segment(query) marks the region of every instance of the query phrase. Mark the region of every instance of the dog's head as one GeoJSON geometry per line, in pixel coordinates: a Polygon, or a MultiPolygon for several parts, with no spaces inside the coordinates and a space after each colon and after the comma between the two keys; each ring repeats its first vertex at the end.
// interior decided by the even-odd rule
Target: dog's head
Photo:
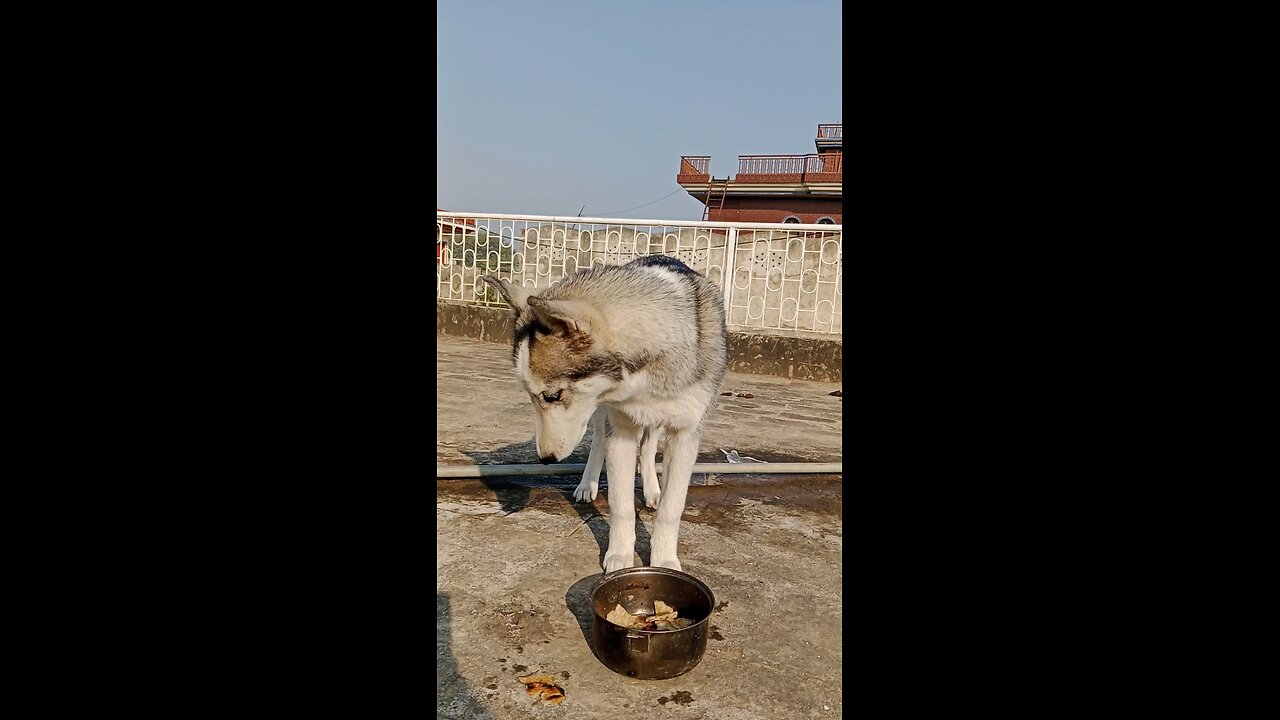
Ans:
{"type": "Polygon", "coordinates": [[[622,381],[622,365],[608,349],[601,316],[590,304],[582,300],[538,297],[530,289],[490,276],[483,276],[483,280],[499,292],[514,311],[513,359],[518,379],[532,400],[535,412],[535,440],[538,456],[543,463],[562,461],[571,454],[585,434],[587,426],[602,397],[622,381]]]}

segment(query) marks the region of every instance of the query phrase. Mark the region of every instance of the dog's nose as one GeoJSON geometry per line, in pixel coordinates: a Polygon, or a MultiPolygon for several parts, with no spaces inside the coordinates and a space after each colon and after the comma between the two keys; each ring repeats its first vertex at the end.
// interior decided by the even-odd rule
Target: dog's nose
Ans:
{"type": "Polygon", "coordinates": [[[540,462],[545,465],[556,462],[556,458],[552,454],[547,456],[540,456],[540,462]]]}

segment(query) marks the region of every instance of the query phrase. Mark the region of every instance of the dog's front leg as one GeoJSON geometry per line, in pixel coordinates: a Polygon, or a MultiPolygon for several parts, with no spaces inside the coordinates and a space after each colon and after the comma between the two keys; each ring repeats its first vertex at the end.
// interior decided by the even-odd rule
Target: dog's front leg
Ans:
{"type": "Polygon", "coordinates": [[[635,486],[637,451],[641,429],[620,413],[610,412],[609,417],[610,434],[605,450],[608,476],[609,530],[609,543],[604,560],[604,571],[608,572],[635,566],[635,486]]]}
{"type": "Polygon", "coordinates": [[[700,438],[697,428],[686,430],[669,430],[664,453],[664,491],[661,503],[657,511],[651,543],[651,565],[683,570],[677,556],[677,545],[681,518],[685,504],[693,466],[696,461],[700,438]]]}
{"type": "Polygon", "coordinates": [[[656,471],[656,453],[658,445],[658,438],[662,431],[660,427],[649,427],[643,433],[640,448],[640,471],[644,500],[647,507],[656,509],[659,505],[661,491],[656,471]]]}
{"type": "Polygon", "coordinates": [[[602,466],[604,462],[604,450],[606,443],[606,417],[607,409],[603,406],[599,406],[591,418],[593,432],[587,465],[580,482],[574,493],[575,500],[579,502],[590,502],[595,500],[598,494],[598,482],[602,466]]]}

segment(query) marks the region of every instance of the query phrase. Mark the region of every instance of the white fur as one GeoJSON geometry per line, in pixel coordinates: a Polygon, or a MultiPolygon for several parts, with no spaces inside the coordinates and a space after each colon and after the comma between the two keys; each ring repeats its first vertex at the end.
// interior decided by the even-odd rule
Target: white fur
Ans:
{"type": "Polygon", "coordinates": [[[598,494],[598,482],[603,463],[603,453],[606,430],[605,420],[607,413],[606,409],[601,405],[592,416],[593,439],[590,449],[587,465],[579,485],[575,490],[574,496],[576,501],[583,502],[594,501],[598,494]]]}
{"type": "Polygon", "coordinates": [[[584,436],[588,425],[599,405],[599,395],[612,383],[606,378],[590,377],[570,385],[572,403],[541,404],[536,396],[544,389],[552,390],[543,385],[533,392],[538,429],[536,444],[539,457],[554,456],[558,461],[569,456],[584,436]]]}
{"type": "Polygon", "coordinates": [[[517,349],[515,364],[517,377],[526,388],[530,388],[533,381],[529,366],[529,348],[528,339],[521,341],[517,349]]]}
{"type": "Polygon", "coordinates": [[[539,457],[561,460],[571,454],[591,424],[593,438],[586,468],[573,496],[577,502],[592,502],[597,496],[601,470],[606,466],[609,474],[609,544],[602,564],[607,572],[635,565],[635,485],[637,455],[645,505],[657,509],[649,558],[653,565],[682,569],[677,554],[677,541],[693,465],[696,461],[702,421],[716,398],[725,370],[724,314],[720,291],[703,278],[661,267],[632,265],[583,271],[535,297],[498,279],[489,279],[516,312],[517,321],[533,312],[546,326],[591,339],[592,348],[645,362],[638,371],[590,376],[577,381],[540,377],[531,363],[528,341],[521,341],[515,352],[516,373],[535,405],[535,441],[539,457]],[[665,432],[664,471],[660,483],[656,471],[656,449],[665,432]],[[560,390],[563,400],[547,401],[542,393],[552,394],[560,390]]]}
{"type": "Polygon", "coordinates": [[[658,509],[661,494],[661,489],[659,485],[656,470],[656,452],[662,432],[662,428],[645,428],[641,442],[639,458],[643,492],[646,506],[653,509],[658,509]]]}
{"type": "Polygon", "coordinates": [[[608,497],[610,510],[609,515],[609,542],[603,565],[605,572],[634,566],[635,538],[634,480],[640,428],[629,423],[624,417],[610,410],[609,417],[612,432],[605,449],[606,461],[610,478],[608,497]]]}
{"type": "MultiPolygon", "coordinates": [[[[593,439],[591,445],[587,464],[579,484],[575,490],[574,499],[580,502],[590,502],[595,500],[598,495],[598,483],[604,460],[607,409],[601,405],[592,417],[593,439]]],[[[656,454],[659,442],[663,432],[661,428],[645,428],[639,450],[640,472],[646,507],[658,509],[661,491],[656,471],[656,454]]]]}
{"type": "MultiPolygon", "coordinates": [[[[611,478],[630,478],[609,483],[610,528],[609,545],[604,562],[605,572],[634,566],[634,479],[636,472],[636,455],[639,450],[640,474],[645,504],[657,510],[651,542],[651,565],[682,570],[677,554],[679,527],[700,439],[700,424],[709,404],[708,396],[697,393],[665,397],[655,395],[656,387],[644,369],[636,373],[624,373],[620,383],[600,376],[588,378],[574,384],[575,397],[594,396],[601,404],[591,419],[595,428],[588,463],[574,496],[578,502],[591,502],[597,497],[602,454],[611,478]],[[667,435],[664,453],[664,470],[661,485],[656,474],[656,452],[659,438],[665,431],[667,435]],[[606,410],[612,437],[604,432],[605,419],[600,410],[606,410]]],[[[571,435],[574,447],[585,432],[571,435]]]]}

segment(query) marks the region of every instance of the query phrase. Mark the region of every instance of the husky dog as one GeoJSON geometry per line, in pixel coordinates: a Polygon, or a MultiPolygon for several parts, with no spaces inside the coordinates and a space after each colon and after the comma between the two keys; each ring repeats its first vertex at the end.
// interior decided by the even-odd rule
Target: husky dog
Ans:
{"type": "Polygon", "coordinates": [[[634,481],[638,448],[645,504],[658,510],[651,543],[651,565],[682,569],[676,553],[679,525],[705,416],[717,398],[727,366],[726,322],[720,289],[676,259],[665,256],[647,256],[626,264],[585,269],[538,293],[491,276],[481,278],[497,289],[514,311],[513,360],[519,381],[530,395],[535,409],[535,444],[542,463],[562,461],[574,451],[591,422],[594,432],[587,467],[573,497],[581,503],[596,499],[601,465],[608,463],[609,543],[603,566],[606,572],[633,566],[635,549],[634,481]],[[664,469],[661,487],[655,471],[655,456],[660,435],[665,432],[664,469]]]}

